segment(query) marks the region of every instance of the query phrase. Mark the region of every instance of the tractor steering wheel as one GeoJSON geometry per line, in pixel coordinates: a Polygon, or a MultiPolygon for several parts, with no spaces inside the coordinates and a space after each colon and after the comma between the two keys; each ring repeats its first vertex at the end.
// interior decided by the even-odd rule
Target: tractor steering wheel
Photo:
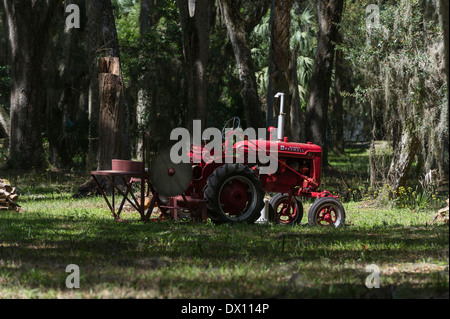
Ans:
{"type": "Polygon", "coordinates": [[[228,137],[231,137],[235,135],[236,134],[236,130],[240,127],[240,118],[236,116],[234,116],[227,121],[222,130],[222,136],[225,141],[228,137]],[[230,133],[233,132],[232,134],[229,134],[229,136],[226,136],[226,129],[228,125],[231,121],[232,123],[232,129],[230,133]],[[234,124],[238,123],[237,124],[237,125],[234,124]]]}

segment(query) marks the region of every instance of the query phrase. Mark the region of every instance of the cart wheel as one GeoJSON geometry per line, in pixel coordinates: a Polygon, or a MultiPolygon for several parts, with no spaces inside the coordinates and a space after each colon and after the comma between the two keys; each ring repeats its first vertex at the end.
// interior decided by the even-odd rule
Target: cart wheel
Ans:
{"type": "Polygon", "coordinates": [[[303,207],[302,203],[293,196],[291,196],[291,202],[290,207],[288,210],[289,198],[288,194],[279,193],[271,198],[269,208],[269,219],[274,222],[281,224],[296,224],[300,223],[303,217],[303,207]]]}
{"type": "Polygon", "coordinates": [[[311,207],[308,214],[308,223],[310,227],[317,226],[327,226],[336,228],[344,226],[345,220],[345,211],[342,205],[339,201],[334,198],[329,197],[325,197],[317,200],[311,207]]]}
{"type": "Polygon", "coordinates": [[[242,164],[225,164],[222,166],[218,167],[208,179],[206,187],[204,192],[207,203],[208,215],[214,223],[239,222],[243,222],[254,223],[260,216],[260,212],[264,206],[264,192],[261,181],[249,167],[242,164]]]}

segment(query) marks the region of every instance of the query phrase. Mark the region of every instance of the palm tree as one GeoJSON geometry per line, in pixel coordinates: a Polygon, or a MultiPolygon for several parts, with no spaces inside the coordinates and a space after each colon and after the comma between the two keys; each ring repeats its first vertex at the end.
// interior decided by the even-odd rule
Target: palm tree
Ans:
{"type": "MultiPolygon", "coordinates": [[[[275,0],[272,31],[272,40],[271,47],[273,59],[271,59],[271,76],[273,84],[273,93],[281,92],[285,93],[285,111],[286,115],[285,136],[289,137],[291,136],[290,113],[291,102],[289,69],[291,56],[290,43],[290,34],[291,16],[292,0],[275,0]]],[[[277,115],[279,113],[279,109],[274,102],[274,104],[277,115]]]]}
{"type": "MultiPolygon", "coordinates": [[[[290,35],[290,49],[291,53],[290,57],[289,70],[290,87],[289,92],[292,98],[290,112],[291,137],[295,140],[304,141],[304,110],[308,93],[309,82],[313,68],[315,47],[317,43],[316,36],[316,23],[311,8],[306,8],[302,10],[294,2],[291,12],[290,35]]],[[[273,114],[272,110],[273,106],[270,99],[273,94],[269,77],[269,68],[266,64],[266,61],[271,59],[263,49],[270,46],[269,41],[271,37],[271,14],[267,14],[263,18],[260,24],[255,27],[253,34],[255,40],[252,42],[262,44],[252,49],[253,56],[255,61],[259,62],[260,68],[257,72],[257,76],[259,87],[259,91],[261,95],[267,95],[268,120],[267,122],[269,126],[274,124],[273,114]]]]}

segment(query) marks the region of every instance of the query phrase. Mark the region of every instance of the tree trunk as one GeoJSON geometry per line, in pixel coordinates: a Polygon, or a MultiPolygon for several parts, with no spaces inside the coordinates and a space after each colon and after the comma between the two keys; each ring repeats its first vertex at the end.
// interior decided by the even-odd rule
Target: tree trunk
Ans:
{"type": "Polygon", "coordinates": [[[10,138],[11,124],[9,115],[4,109],[2,105],[0,105],[0,127],[4,133],[8,138],[8,139],[10,138]]]}
{"type": "Polygon", "coordinates": [[[392,114],[390,116],[390,121],[392,121],[392,146],[393,152],[395,152],[401,137],[402,131],[402,121],[401,121],[397,105],[397,97],[394,96],[392,102],[394,106],[392,110],[392,114]]]}
{"type": "Polygon", "coordinates": [[[111,0],[98,0],[94,1],[88,1],[92,7],[90,7],[90,14],[93,14],[92,19],[97,18],[96,26],[98,33],[92,36],[97,36],[96,44],[100,46],[97,48],[102,50],[102,55],[110,57],[118,57],[120,60],[120,53],[118,40],[117,33],[111,0]]]}
{"type": "Polygon", "coordinates": [[[244,21],[240,15],[240,8],[235,0],[220,0],[221,11],[227,28],[229,37],[232,44],[233,49],[237,65],[241,87],[243,101],[246,117],[247,127],[260,128],[266,127],[263,118],[254,69],[250,48],[247,41],[247,37],[245,29],[244,21]]]}
{"type": "Polygon", "coordinates": [[[207,72],[209,48],[210,36],[210,11],[214,1],[208,0],[201,0],[193,1],[194,6],[188,6],[191,1],[179,0],[178,3],[180,14],[183,38],[183,49],[186,68],[187,66],[188,79],[187,128],[192,132],[193,120],[197,119],[201,121],[202,128],[206,127],[207,113],[207,72]]]}
{"type": "MultiPolygon", "coordinates": [[[[2,36],[0,36],[0,66],[9,65],[9,54],[8,39],[6,35],[7,25],[7,20],[5,10],[2,10],[3,4],[0,0],[0,28],[2,31],[2,36]]],[[[0,105],[5,105],[9,104],[10,98],[10,92],[6,94],[0,94],[0,105]]],[[[7,134],[9,138],[9,131],[7,134]]],[[[0,75],[2,72],[0,70],[0,75]]],[[[9,119],[9,114],[8,117],[9,119]]]]}
{"type": "Polygon", "coordinates": [[[103,46],[99,36],[103,34],[102,29],[101,8],[98,7],[98,1],[87,1],[86,7],[87,33],[87,44],[89,64],[88,87],[88,102],[89,124],[89,145],[86,163],[86,170],[88,173],[97,167],[98,159],[98,136],[99,114],[99,104],[98,63],[97,58],[98,50],[103,46]]]}
{"type": "MultiPolygon", "coordinates": [[[[150,109],[150,89],[148,85],[146,74],[140,74],[138,82],[138,86],[136,108],[136,121],[138,133],[139,132],[143,131],[146,123],[146,115],[150,109]]],[[[141,0],[139,24],[141,41],[143,41],[145,36],[149,29],[151,25],[150,20],[150,15],[151,7],[154,2],[149,0],[141,0]]],[[[143,142],[139,137],[136,142],[136,156],[139,160],[143,158],[143,142]]]]}
{"type": "MultiPolygon", "coordinates": [[[[344,73],[344,69],[343,65],[344,61],[343,56],[343,51],[339,48],[335,53],[335,69],[334,92],[332,114],[331,113],[333,125],[332,136],[332,149],[335,154],[340,155],[344,154],[344,138],[343,115],[343,98],[341,94],[343,89],[344,73]]],[[[342,44],[342,37],[338,31],[337,42],[338,44],[342,44]]]]}
{"type": "Polygon", "coordinates": [[[306,132],[308,140],[322,147],[323,151],[322,163],[324,167],[328,164],[327,139],[327,133],[328,123],[327,116],[329,104],[329,94],[334,57],[334,46],[343,9],[343,0],[318,0],[318,22],[319,26],[318,45],[316,51],[315,60],[310,85],[310,92],[307,104],[306,117],[306,132]]]}
{"type": "Polygon", "coordinates": [[[139,25],[140,29],[140,34],[141,38],[143,38],[150,25],[150,15],[151,7],[154,3],[153,1],[149,0],[141,0],[140,9],[139,25]]]}
{"type": "Polygon", "coordinates": [[[290,93],[291,97],[290,116],[291,124],[290,122],[291,130],[291,137],[293,141],[305,142],[305,131],[304,124],[305,122],[304,117],[304,113],[301,108],[301,104],[299,92],[298,87],[297,62],[297,53],[298,48],[294,48],[291,56],[290,67],[290,93]]]}
{"type": "Polygon", "coordinates": [[[21,1],[3,0],[3,5],[6,13],[10,46],[12,86],[11,91],[11,131],[9,164],[14,167],[27,169],[33,167],[42,168],[47,166],[42,141],[41,115],[43,111],[44,97],[42,93],[44,90],[41,69],[47,41],[49,35],[47,31],[51,24],[54,11],[59,7],[57,1],[21,1]]]}
{"type": "MultiPolygon", "coordinates": [[[[449,104],[449,89],[450,85],[449,62],[449,52],[450,48],[449,41],[449,0],[440,0],[440,12],[441,20],[443,28],[444,48],[445,65],[445,69],[447,89],[447,105],[446,103],[447,111],[443,114],[447,114],[446,123],[448,128],[448,124],[449,104]]],[[[448,173],[448,162],[446,166],[445,159],[445,154],[448,154],[449,146],[449,137],[448,130],[447,128],[447,133],[445,137],[442,141],[441,157],[439,161],[439,171],[442,177],[444,169],[440,169],[445,167],[445,172],[448,173]]],[[[446,176],[448,181],[448,174],[447,176],[446,176]]]]}
{"type": "Polygon", "coordinates": [[[98,165],[97,170],[107,170],[111,169],[111,159],[126,159],[123,144],[123,137],[124,121],[122,109],[122,93],[123,89],[122,80],[120,76],[119,58],[115,57],[109,57],[99,59],[100,72],[99,77],[100,107],[99,136],[99,142],[98,165]]]}
{"type": "Polygon", "coordinates": [[[369,168],[370,182],[370,186],[375,189],[377,178],[377,167],[376,163],[377,161],[375,144],[376,138],[377,122],[375,116],[375,102],[372,100],[370,104],[371,106],[371,112],[372,134],[372,139],[370,148],[369,159],[369,168]]]}
{"type": "MultiPolygon", "coordinates": [[[[137,93],[136,110],[136,121],[138,133],[144,131],[147,123],[146,119],[146,115],[150,110],[151,105],[150,104],[151,98],[149,90],[146,86],[144,81],[141,79],[142,86],[139,88],[137,93]]],[[[143,140],[138,138],[136,142],[136,155],[137,159],[143,159],[143,140]]]]}
{"type": "MultiPolygon", "coordinates": [[[[98,122],[94,123],[95,128],[90,128],[90,133],[97,129],[98,138],[91,135],[89,140],[97,140],[98,151],[97,156],[97,170],[107,170],[111,168],[111,159],[130,159],[131,155],[128,134],[128,115],[123,97],[123,84],[121,73],[118,38],[112,9],[111,0],[99,0],[95,1],[88,1],[89,24],[90,50],[101,49],[105,57],[99,59],[99,74],[97,82],[99,93],[99,107],[95,104],[90,104],[89,108],[90,112],[89,116],[91,123],[98,117],[98,122]]],[[[99,194],[96,182],[91,178],[80,187],[74,197],[83,196],[89,193],[99,194]]],[[[89,95],[90,103],[94,102],[98,97],[91,95],[97,91],[93,86],[95,82],[91,82],[89,95]]],[[[111,193],[112,189],[105,179],[99,180],[107,193],[111,193]]],[[[96,57],[91,50],[92,59],[96,57]]],[[[91,69],[91,75],[97,72],[91,69]]],[[[92,159],[92,149],[90,158],[92,159]]],[[[92,164],[91,160],[87,162],[92,164]]]]}
{"type": "MultiPolygon", "coordinates": [[[[450,76],[449,75],[449,1],[447,0],[440,0],[439,5],[440,3],[440,12],[443,29],[444,47],[445,64],[445,68],[447,84],[447,88],[449,87],[450,76]]],[[[447,100],[449,95],[448,89],[447,90],[447,100]]]]}
{"type": "MultiPolygon", "coordinates": [[[[112,159],[130,159],[125,152],[123,143],[124,125],[122,98],[123,87],[121,78],[119,58],[115,57],[108,57],[99,59],[99,93],[100,97],[99,118],[98,163],[97,170],[110,170],[112,166],[112,159]]],[[[88,193],[93,193],[98,194],[97,186],[92,178],[79,188],[77,195],[85,195],[88,193]]],[[[111,185],[103,178],[99,178],[99,181],[106,193],[111,193],[112,189],[111,185]]]]}
{"type": "MultiPolygon", "coordinates": [[[[274,94],[272,77],[270,75],[268,80],[267,97],[267,104],[266,125],[267,129],[272,126],[274,127],[276,122],[276,114],[274,114],[274,94]]],[[[271,0],[270,11],[270,17],[269,24],[270,30],[273,30],[274,18],[275,4],[275,0],[271,0]]],[[[269,51],[269,56],[268,75],[273,74],[274,65],[273,58],[273,51],[271,48],[269,51]]],[[[270,32],[270,47],[273,48],[273,32],[270,32]]],[[[267,138],[269,138],[269,133],[267,133],[267,138]]]]}
{"type": "MultiPolygon", "coordinates": [[[[136,109],[136,121],[138,132],[147,131],[150,124],[150,128],[153,132],[157,131],[156,123],[152,123],[148,123],[148,119],[151,112],[155,114],[156,113],[154,109],[156,107],[155,103],[152,103],[156,94],[156,90],[152,85],[154,82],[154,74],[146,70],[139,74],[136,109]]],[[[160,5],[160,1],[146,0],[141,0],[141,8],[139,21],[141,42],[144,42],[146,35],[152,27],[156,24],[160,17],[158,16],[156,8],[160,5]]],[[[136,155],[138,159],[142,159],[143,157],[142,151],[143,143],[139,133],[136,143],[136,155]]]]}
{"type": "Polygon", "coordinates": [[[400,187],[406,187],[406,184],[411,166],[415,158],[416,153],[420,146],[420,141],[415,133],[405,128],[402,133],[401,139],[398,143],[395,151],[394,151],[388,175],[389,184],[393,190],[398,191],[400,187]]]}
{"type": "MultiPolygon", "coordinates": [[[[272,30],[272,42],[271,49],[273,52],[273,65],[271,77],[272,77],[273,91],[276,95],[279,92],[285,93],[284,113],[286,113],[285,121],[284,134],[287,137],[291,138],[291,114],[290,110],[291,106],[290,78],[289,74],[290,54],[290,24],[291,18],[290,13],[292,6],[292,0],[276,0],[275,5],[274,18],[272,30]]],[[[277,103],[274,103],[275,113],[279,115],[279,108],[277,103]]]]}
{"type": "MultiPolygon", "coordinates": [[[[88,121],[86,117],[87,105],[82,97],[86,95],[88,62],[85,44],[86,34],[84,26],[80,29],[73,28],[69,29],[65,27],[65,11],[62,3],[53,17],[54,21],[46,32],[50,35],[49,42],[44,45],[53,49],[47,51],[43,64],[43,73],[45,91],[41,93],[45,96],[45,131],[49,147],[49,160],[52,165],[56,166],[73,167],[73,157],[80,154],[85,161],[88,139],[86,126],[88,121]]],[[[66,1],[66,5],[75,1],[66,1]]],[[[85,9],[82,4],[80,10],[85,9]]]]}
{"type": "MultiPolygon", "coordinates": [[[[90,66],[91,66],[90,72],[89,97],[89,118],[90,122],[89,135],[89,153],[87,163],[87,168],[89,172],[93,167],[99,167],[100,159],[98,156],[100,144],[99,137],[100,132],[99,123],[99,79],[97,57],[99,53],[103,56],[119,58],[119,63],[118,68],[120,69],[120,53],[116,27],[112,9],[111,0],[99,0],[95,1],[87,1],[87,8],[86,12],[88,27],[88,38],[90,66]],[[94,164],[97,159],[97,165],[94,164]]],[[[128,130],[128,121],[124,120],[122,138],[123,153],[120,153],[126,158],[130,158],[130,144],[128,130]]],[[[122,101],[122,119],[128,119],[129,114],[127,104],[122,101]]]]}

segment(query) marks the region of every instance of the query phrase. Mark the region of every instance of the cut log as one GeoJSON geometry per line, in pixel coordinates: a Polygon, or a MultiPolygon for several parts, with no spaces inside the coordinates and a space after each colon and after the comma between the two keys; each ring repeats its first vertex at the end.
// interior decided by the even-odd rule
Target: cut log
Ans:
{"type": "Polygon", "coordinates": [[[18,194],[16,194],[16,188],[11,186],[8,180],[0,179],[0,210],[16,210],[21,206],[17,204],[17,202],[19,198],[18,194]]]}

